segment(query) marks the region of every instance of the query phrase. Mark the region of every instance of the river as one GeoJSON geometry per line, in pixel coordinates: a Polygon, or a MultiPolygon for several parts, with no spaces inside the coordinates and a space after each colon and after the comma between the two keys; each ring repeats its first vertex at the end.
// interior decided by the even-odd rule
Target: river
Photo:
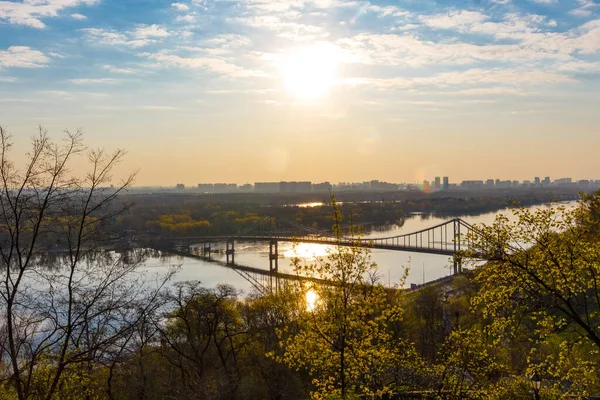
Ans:
{"type": "MultiPolygon", "coordinates": [[[[404,286],[419,284],[452,274],[452,259],[446,256],[386,250],[371,249],[372,260],[378,264],[380,278],[383,284],[391,286],[398,285],[405,269],[409,270],[404,286]]],[[[239,273],[232,269],[213,263],[189,257],[169,256],[147,259],[145,269],[149,272],[160,272],[174,265],[180,266],[174,281],[199,280],[208,288],[223,283],[232,285],[246,294],[252,291],[252,284],[239,273]]],[[[295,247],[292,243],[280,242],[279,247],[279,271],[292,273],[291,261],[292,257],[298,257],[304,262],[310,263],[317,257],[327,255],[327,246],[316,244],[300,244],[295,247]]],[[[457,216],[412,215],[407,218],[402,226],[392,226],[386,229],[368,232],[366,238],[389,237],[422,230],[452,219],[457,216]]],[[[237,264],[269,270],[269,247],[267,243],[236,242],[235,251],[235,260],[237,264]]],[[[492,224],[497,214],[513,215],[508,209],[477,215],[459,216],[470,224],[492,224]]],[[[213,260],[225,261],[225,254],[213,254],[213,260]]],[[[546,205],[530,206],[531,210],[549,207],[546,205]]],[[[224,249],[225,244],[221,243],[212,248],[224,249]]],[[[574,207],[577,202],[565,202],[567,206],[574,207]]]]}

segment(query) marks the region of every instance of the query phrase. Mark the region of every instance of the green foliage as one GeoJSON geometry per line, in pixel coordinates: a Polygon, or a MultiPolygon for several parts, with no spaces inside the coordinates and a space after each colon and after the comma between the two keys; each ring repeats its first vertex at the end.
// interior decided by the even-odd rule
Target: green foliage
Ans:
{"type": "Polygon", "coordinates": [[[598,347],[600,343],[600,252],[597,214],[600,192],[590,196],[585,196],[578,207],[570,210],[560,204],[533,212],[523,208],[513,209],[514,221],[499,215],[493,225],[480,227],[482,233],[473,237],[479,252],[490,256],[490,261],[478,268],[476,280],[482,287],[473,300],[474,307],[481,312],[482,320],[486,322],[482,329],[495,339],[496,344],[513,343],[520,338],[526,338],[528,343],[519,349],[524,356],[528,354],[529,369],[520,372],[527,375],[536,367],[545,380],[545,390],[576,395],[584,395],[600,390],[598,363],[598,347]]]}
{"type": "Polygon", "coordinates": [[[299,274],[329,279],[333,284],[314,286],[298,285],[296,289],[300,299],[305,296],[307,300],[300,308],[296,322],[297,331],[291,335],[287,326],[278,331],[285,352],[278,359],[293,368],[306,372],[311,376],[314,387],[312,399],[352,398],[359,396],[378,397],[403,390],[402,373],[416,357],[411,345],[395,335],[390,327],[400,321],[403,313],[400,304],[401,291],[387,290],[377,282],[376,265],[371,261],[369,249],[360,245],[359,236],[351,227],[350,239],[356,241],[352,247],[341,246],[341,241],[346,239],[341,230],[341,213],[332,199],[335,225],[333,229],[339,244],[326,257],[320,258],[313,264],[302,265],[297,258],[294,262],[295,271],[299,274]]]}

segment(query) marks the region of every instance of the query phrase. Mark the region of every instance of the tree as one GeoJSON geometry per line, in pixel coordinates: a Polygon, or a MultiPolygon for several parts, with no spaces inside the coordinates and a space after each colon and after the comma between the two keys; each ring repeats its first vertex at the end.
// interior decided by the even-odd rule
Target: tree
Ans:
{"type": "Polygon", "coordinates": [[[160,338],[164,346],[162,353],[169,363],[176,368],[181,378],[181,391],[177,394],[181,396],[230,399],[235,398],[241,381],[240,364],[241,353],[252,339],[247,333],[241,319],[237,297],[239,293],[230,285],[220,285],[213,289],[201,287],[199,282],[186,282],[177,285],[166,297],[171,309],[166,315],[166,325],[157,320],[155,324],[160,333],[160,338]]]}
{"type": "Polygon", "coordinates": [[[100,149],[89,149],[84,146],[81,130],[74,133],[66,131],[62,143],[54,142],[42,127],[33,138],[23,167],[19,168],[10,156],[11,136],[4,127],[0,127],[0,363],[4,363],[0,383],[4,395],[22,399],[33,398],[46,399],[88,396],[81,379],[78,385],[68,384],[81,373],[89,376],[101,363],[127,345],[135,326],[146,311],[156,306],[157,290],[144,283],[137,269],[144,259],[140,251],[114,252],[108,251],[118,238],[109,227],[110,222],[129,206],[118,202],[118,195],[132,184],[135,174],[131,174],[111,188],[113,168],[120,163],[126,153],[122,149],[110,153],[100,149]],[[82,158],[87,159],[90,170],[79,177],[72,172],[73,163],[82,158]],[[73,387],[76,391],[67,395],[64,391],[73,387]]]}
{"type": "Polygon", "coordinates": [[[380,396],[401,390],[408,362],[414,358],[414,351],[411,346],[395,335],[391,327],[402,318],[402,310],[399,304],[400,290],[387,290],[378,282],[376,265],[370,260],[370,251],[363,243],[357,230],[351,225],[348,236],[344,236],[341,229],[342,216],[333,198],[332,205],[335,224],[332,229],[338,244],[325,257],[317,259],[315,263],[304,265],[296,258],[294,268],[299,275],[318,277],[330,281],[331,285],[314,285],[310,287],[300,284],[297,288],[300,297],[308,300],[299,304],[299,315],[295,323],[297,331],[291,335],[284,327],[280,332],[284,354],[280,359],[291,367],[309,372],[315,389],[312,393],[312,398],[353,398],[360,395],[380,396]]]}
{"type": "Polygon", "coordinates": [[[473,304],[479,308],[489,323],[486,328],[499,343],[506,342],[526,329],[532,344],[528,358],[530,368],[522,373],[531,373],[532,368],[539,366],[545,377],[554,381],[567,379],[572,383],[562,390],[577,394],[584,394],[592,388],[599,388],[598,351],[600,342],[600,236],[598,231],[600,192],[590,195],[584,195],[577,208],[569,209],[561,204],[531,212],[523,208],[514,208],[514,220],[499,215],[493,225],[479,227],[479,231],[468,238],[475,243],[476,252],[486,255],[489,259],[485,265],[478,267],[476,281],[482,286],[473,304]],[[566,371],[574,372],[584,370],[589,373],[583,378],[573,379],[566,371]]]}

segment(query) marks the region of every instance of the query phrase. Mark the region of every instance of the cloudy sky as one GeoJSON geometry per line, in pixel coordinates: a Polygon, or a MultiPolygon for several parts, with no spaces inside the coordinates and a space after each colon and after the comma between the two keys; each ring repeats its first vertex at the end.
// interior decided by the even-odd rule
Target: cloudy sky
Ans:
{"type": "Polygon", "coordinates": [[[0,0],[0,123],[12,131],[19,152],[41,123],[57,138],[65,128],[84,128],[88,145],[129,150],[123,170],[141,169],[137,185],[165,185],[223,181],[240,183],[267,180],[357,181],[375,179],[408,183],[445,174],[454,182],[464,179],[530,179],[541,176],[600,179],[600,5],[598,0],[482,0],[478,1],[418,0],[385,1],[339,0],[190,0],[178,2],[145,0],[0,0]]]}

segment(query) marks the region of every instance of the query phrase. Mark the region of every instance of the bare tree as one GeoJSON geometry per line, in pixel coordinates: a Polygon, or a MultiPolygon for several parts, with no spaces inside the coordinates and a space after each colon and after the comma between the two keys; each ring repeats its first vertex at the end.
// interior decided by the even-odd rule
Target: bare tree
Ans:
{"type": "Polygon", "coordinates": [[[118,195],[133,184],[135,172],[112,186],[114,169],[123,159],[125,152],[119,149],[111,153],[101,149],[89,149],[84,146],[80,129],[74,133],[66,131],[62,142],[54,142],[41,126],[33,139],[23,167],[19,168],[11,159],[12,139],[6,128],[0,126],[0,375],[0,390],[10,391],[20,400],[29,398],[82,397],[86,390],[83,376],[90,373],[105,359],[127,345],[136,326],[146,311],[156,306],[157,293],[164,280],[152,286],[143,282],[144,277],[139,268],[144,256],[141,251],[115,252],[110,250],[118,236],[111,232],[110,223],[129,206],[119,203],[118,195]],[[89,172],[74,174],[73,163],[88,162],[89,172]],[[66,379],[75,376],[79,379],[66,379]]]}

